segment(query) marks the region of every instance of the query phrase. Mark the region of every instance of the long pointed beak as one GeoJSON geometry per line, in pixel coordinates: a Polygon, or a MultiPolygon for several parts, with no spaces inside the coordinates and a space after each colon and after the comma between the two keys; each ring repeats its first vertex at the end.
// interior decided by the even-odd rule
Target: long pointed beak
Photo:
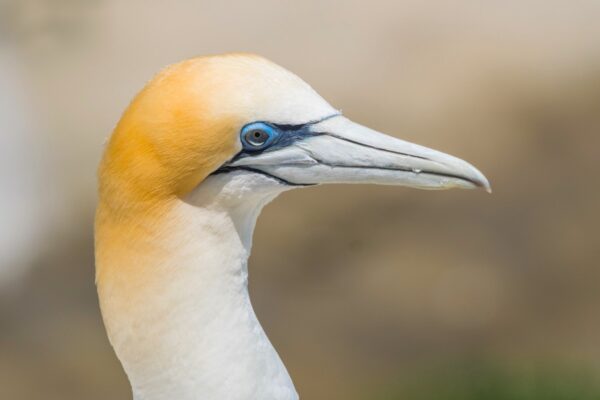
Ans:
{"type": "Polygon", "coordinates": [[[490,185],[485,176],[471,164],[450,155],[386,135],[357,124],[342,116],[337,116],[311,125],[307,136],[286,147],[252,157],[243,158],[233,163],[232,166],[245,166],[291,183],[299,185],[329,183],[367,183],[408,186],[425,189],[474,188],[480,187],[490,192],[490,185]]]}

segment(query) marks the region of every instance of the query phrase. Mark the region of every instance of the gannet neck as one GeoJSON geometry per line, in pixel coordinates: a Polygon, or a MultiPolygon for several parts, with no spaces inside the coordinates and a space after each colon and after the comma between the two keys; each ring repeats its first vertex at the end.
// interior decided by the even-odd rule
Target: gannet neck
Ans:
{"type": "Polygon", "coordinates": [[[164,208],[161,220],[145,221],[118,236],[119,224],[99,218],[97,239],[98,287],[103,315],[111,342],[131,382],[135,400],[197,399],[232,400],[263,399],[291,400],[298,398],[287,371],[265,334],[253,310],[248,294],[247,265],[256,218],[264,205],[276,196],[275,192],[240,191],[240,187],[253,187],[231,177],[213,176],[184,199],[177,199],[164,208]],[[125,241],[118,244],[119,254],[112,252],[110,243],[104,240],[108,236],[125,241]]]}

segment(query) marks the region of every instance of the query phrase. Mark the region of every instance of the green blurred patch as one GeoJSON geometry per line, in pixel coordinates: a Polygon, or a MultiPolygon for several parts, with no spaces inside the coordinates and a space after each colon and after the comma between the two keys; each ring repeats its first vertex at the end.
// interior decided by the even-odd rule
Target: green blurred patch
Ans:
{"type": "Polygon", "coordinates": [[[600,400],[600,377],[589,370],[578,368],[554,367],[514,368],[484,363],[470,363],[472,364],[440,368],[425,372],[421,372],[412,377],[399,383],[392,384],[390,389],[382,394],[377,400],[520,400],[600,400]]]}

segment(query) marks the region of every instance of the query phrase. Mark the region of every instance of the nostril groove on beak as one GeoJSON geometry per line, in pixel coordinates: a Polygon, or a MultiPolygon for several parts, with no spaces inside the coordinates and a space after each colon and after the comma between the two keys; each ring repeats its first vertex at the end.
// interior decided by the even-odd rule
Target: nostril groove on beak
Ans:
{"type": "Polygon", "coordinates": [[[385,152],[404,156],[414,158],[426,160],[435,162],[435,161],[423,156],[420,156],[402,152],[392,150],[388,149],[367,144],[343,137],[329,132],[321,132],[320,134],[329,136],[339,140],[345,141],[351,143],[365,147],[385,152]]]}

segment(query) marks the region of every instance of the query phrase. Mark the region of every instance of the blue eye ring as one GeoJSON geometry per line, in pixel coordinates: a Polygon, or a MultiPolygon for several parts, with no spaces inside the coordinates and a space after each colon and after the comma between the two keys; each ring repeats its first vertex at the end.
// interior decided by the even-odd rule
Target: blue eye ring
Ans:
{"type": "Polygon", "coordinates": [[[272,144],[279,134],[275,127],[263,122],[254,122],[243,127],[240,134],[240,138],[243,145],[244,150],[249,151],[259,151],[268,147],[272,144]]]}

